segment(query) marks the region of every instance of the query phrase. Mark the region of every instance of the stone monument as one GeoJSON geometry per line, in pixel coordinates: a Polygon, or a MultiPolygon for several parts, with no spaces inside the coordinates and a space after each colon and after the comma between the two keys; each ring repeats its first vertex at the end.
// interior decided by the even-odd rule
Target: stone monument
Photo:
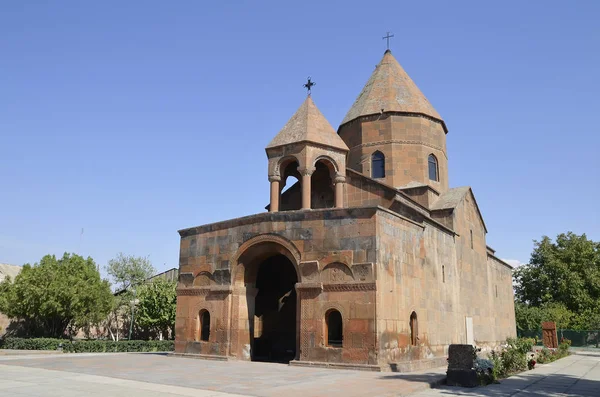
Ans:
{"type": "Polygon", "coordinates": [[[543,345],[548,348],[558,348],[558,343],[556,327],[556,323],[551,321],[546,322],[542,322],[542,329],[543,345]]]}
{"type": "Polygon", "coordinates": [[[472,345],[466,344],[451,344],[449,347],[448,356],[447,385],[451,386],[472,387],[478,386],[478,380],[476,372],[473,368],[475,353],[475,349],[472,345]]]}

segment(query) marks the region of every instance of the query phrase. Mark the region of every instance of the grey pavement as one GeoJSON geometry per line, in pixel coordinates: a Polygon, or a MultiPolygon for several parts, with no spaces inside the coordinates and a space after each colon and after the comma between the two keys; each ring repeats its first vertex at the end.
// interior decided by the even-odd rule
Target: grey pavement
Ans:
{"type": "Polygon", "coordinates": [[[100,353],[96,354],[68,354],[37,356],[0,356],[0,396],[41,396],[45,397],[66,396],[125,396],[129,397],[162,395],[169,396],[253,396],[268,397],[321,396],[326,397],[398,396],[407,395],[428,388],[431,382],[437,382],[445,377],[445,368],[409,374],[384,373],[300,367],[292,367],[280,364],[233,361],[226,362],[201,360],[155,354],[100,353]]]}
{"type": "Polygon", "coordinates": [[[414,397],[432,397],[457,396],[486,397],[535,397],[539,396],[552,397],[556,396],[591,397],[600,397],[600,354],[592,352],[576,352],[578,353],[549,364],[539,365],[533,370],[524,372],[518,375],[503,380],[498,384],[470,389],[445,386],[414,394],[414,397]]]}
{"type": "Polygon", "coordinates": [[[105,354],[71,354],[0,356],[0,396],[30,397],[85,396],[147,397],[163,396],[234,397],[249,396],[278,397],[345,396],[395,396],[412,395],[416,397],[469,396],[477,397],[524,396],[600,396],[600,354],[591,352],[580,353],[503,380],[498,384],[470,389],[444,386],[436,389],[428,389],[430,383],[443,379],[445,368],[410,374],[362,372],[358,371],[294,367],[278,364],[241,362],[237,361],[226,362],[199,360],[154,354],[109,353],[105,354]]]}

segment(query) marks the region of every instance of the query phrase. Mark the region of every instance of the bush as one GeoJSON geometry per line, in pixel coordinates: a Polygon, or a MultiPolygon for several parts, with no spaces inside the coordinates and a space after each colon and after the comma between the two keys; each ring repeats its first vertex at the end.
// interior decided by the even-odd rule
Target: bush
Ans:
{"type": "Polygon", "coordinates": [[[562,338],[558,349],[551,350],[545,347],[541,349],[538,353],[538,363],[543,364],[552,362],[569,355],[569,348],[571,344],[571,341],[565,338],[562,338]]]}
{"type": "Polygon", "coordinates": [[[531,351],[536,342],[535,338],[528,338],[508,338],[507,343],[510,347],[514,348],[522,354],[526,354],[531,351]]]}
{"type": "Polygon", "coordinates": [[[528,367],[527,353],[531,351],[535,343],[535,339],[531,338],[508,338],[506,341],[506,346],[499,352],[492,351],[489,357],[494,365],[492,372],[495,378],[504,378],[514,373],[521,372],[527,369],[528,367]]]}
{"type": "Polygon", "coordinates": [[[558,348],[561,353],[564,356],[568,355],[568,351],[570,346],[571,346],[571,340],[564,338],[562,338],[558,348]]]}
{"type": "Polygon", "coordinates": [[[543,364],[551,362],[555,360],[555,358],[553,358],[553,353],[548,348],[544,347],[538,352],[538,356],[537,359],[538,363],[543,364]]]}
{"type": "Polygon", "coordinates": [[[10,337],[8,337],[3,339],[1,347],[5,349],[20,350],[57,350],[60,344],[68,342],[68,340],[64,340],[51,338],[31,338],[33,339],[10,337]]]}
{"type": "Polygon", "coordinates": [[[140,340],[125,340],[116,342],[111,340],[85,340],[71,341],[66,339],[36,338],[30,339],[24,338],[6,337],[0,345],[4,349],[34,350],[57,350],[61,344],[64,352],[74,353],[105,352],[149,352],[174,351],[174,341],[170,340],[152,340],[148,341],[140,340]]]}
{"type": "Polygon", "coordinates": [[[477,377],[480,385],[487,385],[496,382],[496,377],[494,374],[494,364],[492,360],[477,358],[474,362],[474,368],[477,374],[477,377]]]}
{"type": "Polygon", "coordinates": [[[490,361],[493,363],[492,373],[495,380],[496,379],[501,378],[504,372],[502,364],[502,361],[499,353],[495,351],[491,351],[490,355],[489,356],[490,361]]]}

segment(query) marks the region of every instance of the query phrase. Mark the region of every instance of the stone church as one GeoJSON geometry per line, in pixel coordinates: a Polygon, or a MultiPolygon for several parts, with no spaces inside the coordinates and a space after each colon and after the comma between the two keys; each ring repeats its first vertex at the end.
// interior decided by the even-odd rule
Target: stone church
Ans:
{"type": "Polygon", "coordinates": [[[467,343],[491,347],[516,334],[511,267],[496,256],[495,251],[486,244],[486,226],[471,187],[449,187],[446,143],[447,125],[388,49],[336,132],[309,96],[266,148],[270,194],[268,212],[180,230],[180,273],[178,286],[175,352],[209,358],[285,362],[290,364],[378,370],[408,371],[446,364],[448,344],[467,343]]]}

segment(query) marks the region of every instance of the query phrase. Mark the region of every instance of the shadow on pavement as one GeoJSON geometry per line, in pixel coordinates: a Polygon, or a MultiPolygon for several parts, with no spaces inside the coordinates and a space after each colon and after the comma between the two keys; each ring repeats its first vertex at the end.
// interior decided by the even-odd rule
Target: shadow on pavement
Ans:
{"type": "Polygon", "coordinates": [[[511,396],[522,391],[523,395],[532,396],[541,396],[560,395],[567,392],[569,396],[594,397],[600,396],[600,380],[579,379],[579,377],[560,374],[541,375],[529,375],[527,378],[516,376],[507,379],[501,380],[499,384],[495,384],[473,388],[464,388],[458,387],[442,386],[437,389],[441,395],[449,395],[479,396],[484,395],[490,397],[500,397],[511,396]]]}
{"type": "Polygon", "coordinates": [[[380,379],[387,380],[395,380],[399,379],[413,382],[438,383],[446,379],[446,374],[443,372],[439,372],[437,373],[433,372],[431,373],[420,373],[416,374],[408,373],[392,373],[388,375],[384,375],[380,376],[380,379]]]}

